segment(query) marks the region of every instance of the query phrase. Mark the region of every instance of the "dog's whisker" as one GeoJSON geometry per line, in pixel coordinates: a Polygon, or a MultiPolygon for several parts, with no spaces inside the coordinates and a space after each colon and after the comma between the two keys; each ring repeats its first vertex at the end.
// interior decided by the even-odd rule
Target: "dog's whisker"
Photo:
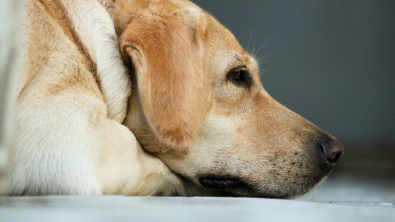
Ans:
{"type": "Polygon", "coordinates": [[[271,69],[268,69],[260,73],[262,75],[267,73],[272,70],[273,70],[273,68],[269,68],[271,69]]]}
{"type": "Polygon", "coordinates": [[[274,63],[270,61],[266,61],[265,62],[261,62],[257,63],[260,65],[265,64],[274,63]]]}
{"type": "Polygon", "coordinates": [[[252,54],[253,56],[255,53],[255,43],[256,37],[254,37],[253,45],[252,54]]]}
{"type": "Polygon", "coordinates": [[[247,53],[249,50],[249,46],[251,41],[252,35],[253,37],[254,30],[252,30],[248,43],[247,49],[247,53]]]}
{"type": "Polygon", "coordinates": [[[263,59],[264,59],[276,53],[277,52],[272,52],[274,53],[270,53],[258,59],[257,62],[258,63],[263,59]]]}
{"type": "Polygon", "coordinates": [[[253,56],[254,57],[258,54],[261,49],[270,41],[274,38],[270,38],[272,39],[267,40],[257,51],[253,56]]]}

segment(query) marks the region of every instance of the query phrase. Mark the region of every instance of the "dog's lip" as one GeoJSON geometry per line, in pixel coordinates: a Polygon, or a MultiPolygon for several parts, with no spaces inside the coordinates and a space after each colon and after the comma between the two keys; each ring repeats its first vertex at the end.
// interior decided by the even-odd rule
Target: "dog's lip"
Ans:
{"type": "Polygon", "coordinates": [[[210,174],[208,175],[204,175],[199,177],[199,183],[204,186],[210,188],[220,189],[233,188],[244,186],[246,184],[238,177],[231,176],[225,175],[214,175],[210,174]]]}

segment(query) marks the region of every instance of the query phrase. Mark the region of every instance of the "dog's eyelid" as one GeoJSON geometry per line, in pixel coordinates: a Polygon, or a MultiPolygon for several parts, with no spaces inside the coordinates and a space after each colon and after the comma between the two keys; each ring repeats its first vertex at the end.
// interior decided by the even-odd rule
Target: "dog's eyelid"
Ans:
{"type": "Polygon", "coordinates": [[[240,71],[238,70],[243,71],[248,71],[248,68],[244,65],[240,65],[242,66],[237,66],[231,69],[230,71],[240,71]]]}
{"type": "Polygon", "coordinates": [[[241,66],[237,66],[231,69],[227,72],[227,78],[226,76],[227,81],[230,81],[231,83],[241,87],[246,87],[249,89],[250,89],[253,83],[253,80],[249,70],[245,65],[239,65],[241,66]],[[234,74],[236,73],[237,75],[234,74]]]}
{"type": "Polygon", "coordinates": [[[229,66],[226,70],[226,72],[227,74],[233,71],[239,71],[237,70],[244,71],[248,71],[248,69],[246,65],[242,64],[241,65],[231,66],[229,66]]]}

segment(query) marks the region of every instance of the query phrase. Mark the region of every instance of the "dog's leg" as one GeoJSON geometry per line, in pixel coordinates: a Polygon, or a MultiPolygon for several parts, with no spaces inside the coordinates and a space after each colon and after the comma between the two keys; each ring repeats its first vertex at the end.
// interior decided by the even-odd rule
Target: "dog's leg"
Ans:
{"type": "MultiPolygon", "coordinates": [[[[147,153],[143,150],[130,130],[124,126],[106,117],[105,105],[101,99],[89,94],[79,93],[77,97],[66,90],[59,95],[52,95],[44,101],[35,101],[33,110],[31,102],[35,97],[41,97],[40,93],[31,92],[20,101],[17,111],[17,123],[13,154],[13,162],[9,195],[47,195],[70,194],[87,195],[110,194],[137,195],[170,195],[174,193],[183,194],[182,182],[157,158],[147,153]]],[[[71,85],[67,87],[80,87],[77,85],[71,85]]]]}
{"type": "Polygon", "coordinates": [[[145,152],[138,143],[130,130],[116,121],[109,117],[104,99],[100,90],[85,58],[71,38],[66,35],[59,22],[47,9],[50,5],[43,1],[29,0],[26,5],[26,27],[22,78],[15,116],[15,132],[11,158],[10,177],[10,183],[8,187],[8,195],[43,195],[74,194],[85,195],[108,194],[143,195],[170,195],[175,189],[182,194],[183,190],[179,188],[181,181],[158,159],[145,152]]]}
{"type": "Polygon", "coordinates": [[[103,185],[102,190],[104,194],[143,195],[185,195],[182,181],[176,176],[164,165],[162,161],[143,150],[133,134],[124,126],[109,120],[105,120],[100,124],[103,124],[99,133],[102,135],[98,137],[97,146],[100,147],[100,153],[98,168],[99,178],[103,185]]]}
{"type": "Polygon", "coordinates": [[[106,10],[104,6],[100,4],[97,0],[60,0],[68,16],[72,22],[76,34],[90,57],[97,66],[97,71],[98,81],[108,109],[108,113],[109,117],[120,123],[124,120],[126,113],[127,100],[130,94],[130,89],[131,83],[119,51],[118,38],[115,32],[113,22],[106,10]]]}

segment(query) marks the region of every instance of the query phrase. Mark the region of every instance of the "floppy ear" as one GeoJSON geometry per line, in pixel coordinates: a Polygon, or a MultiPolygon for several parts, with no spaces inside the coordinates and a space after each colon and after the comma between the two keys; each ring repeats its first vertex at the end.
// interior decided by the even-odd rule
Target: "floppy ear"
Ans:
{"type": "Polygon", "coordinates": [[[203,91],[208,81],[203,71],[198,45],[196,39],[196,30],[186,26],[178,12],[170,2],[165,1],[147,3],[148,10],[138,15],[133,15],[129,18],[120,15],[120,19],[131,21],[124,28],[120,41],[121,52],[125,60],[133,63],[137,74],[138,88],[144,113],[150,126],[158,137],[166,144],[178,147],[185,147],[191,144],[198,134],[202,120],[206,110],[204,103],[208,94],[203,91]]]}

